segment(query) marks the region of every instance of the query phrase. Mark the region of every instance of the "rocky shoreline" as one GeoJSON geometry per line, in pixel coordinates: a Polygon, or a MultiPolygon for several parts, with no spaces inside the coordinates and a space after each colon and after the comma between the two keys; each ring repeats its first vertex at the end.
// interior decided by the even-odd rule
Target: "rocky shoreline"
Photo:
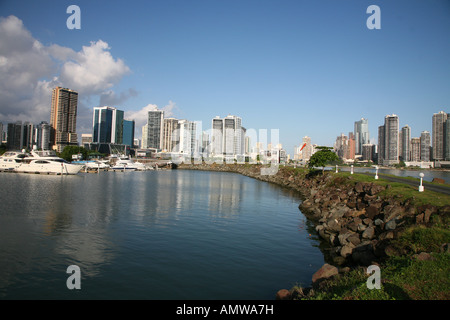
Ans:
{"type": "MultiPolygon", "coordinates": [[[[411,200],[403,200],[389,196],[389,192],[381,193],[390,187],[368,182],[353,182],[347,177],[342,177],[331,174],[299,174],[298,171],[281,167],[274,175],[261,175],[261,166],[252,165],[182,164],[179,169],[231,172],[239,173],[259,180],[273,183],[298,191],[303,200],[299,207],[302,213],[315,224],[317,233],[323,240],[326,247],[325,251],[327,263],[313,275],[312,282],[313,287],[322,280],[343,272],[347,272],[350,268],[367,266],[380,263],[389,256],[402,254],[391,242],[408,226],[415,224],[429,225],[433,215],[450,215],[450,205],[439,207],[431,205],[414,205],[411,200]]],[[[277,293],[277,299],[290,299],[290,292],[284,288],[277,293]]]]}

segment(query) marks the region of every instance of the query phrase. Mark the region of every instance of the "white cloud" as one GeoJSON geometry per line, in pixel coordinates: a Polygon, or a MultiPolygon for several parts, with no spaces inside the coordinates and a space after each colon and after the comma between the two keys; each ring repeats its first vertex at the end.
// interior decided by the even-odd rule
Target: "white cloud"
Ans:
{"type": "MultiPolygon", "coordinates": [[[[124,76],[128,74],[130,70],[121,59],[114,59],[108,50],[111,50],[106,42],[100,40],[96,42],[91,42],[90,46],[83,46],[82,50],[75,55],[73,60],[66,61],[61,69],[60,77],[60,81],[66,84],[68,87],[73,88],[84,94],[98,94],[110,88],[124,76]]],[[[67,54],[70,55],[69,51],[67,54]]]]}
{"type": "Polygon", "coordinates": [[[32,35],[25,27],[20,19],[14,16],[0,17],[0,121],[4,122],[20,120],[36,123],[43,121],[49,121],[50,115],[52,89],[57,86],[67,87],[79,92],[80,97],[78,111],[78,133],[82,130],[89,130],[92,120],[92,104],[88,108],[84,103],[91,103],[91,98],[97,98],[101,95],[108,97],[110,101],[119,100],[123,101],[138,93],[132,89],[125,93],[116,95],[112,89],[124,76],[130,73],[129,67],[121,60],[112,56],[108,44],[101,40],[91,42],[89,46],[83,46],[81,51],[77,52],[70,48],[55,44],[46,46],[36,39],[32,35]]]}

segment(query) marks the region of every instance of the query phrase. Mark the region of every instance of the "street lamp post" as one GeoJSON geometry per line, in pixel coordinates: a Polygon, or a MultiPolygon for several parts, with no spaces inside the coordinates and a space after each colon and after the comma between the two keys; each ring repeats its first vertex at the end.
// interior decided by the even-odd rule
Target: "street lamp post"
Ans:
{"type": "Polygon", "coordinates": [[[420,178],[419,192],[423,192],[424,191],[424,187],[422,183],[424,175],[425,174],[421,173],[419,174],[420,178]]]}
{"type": "Polygon", "coordinates": [[[378,166],[374,167],[376,168],[376,173],[375,178],[377,181],[378,177],[378,166]]]}

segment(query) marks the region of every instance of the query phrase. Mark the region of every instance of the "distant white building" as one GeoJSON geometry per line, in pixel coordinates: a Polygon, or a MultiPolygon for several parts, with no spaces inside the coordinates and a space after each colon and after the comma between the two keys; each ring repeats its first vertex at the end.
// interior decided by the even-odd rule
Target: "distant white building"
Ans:
{"type": "Polygon", "coordinates": [[[211,153],[212,157],[223,157],[227,159],[234,159],[238,156],[243,156],[245,153],[245,128],[242,127],[242,118],[232,115],[230,115],[222,119],[218,116],[212,119],[211,153]]]}

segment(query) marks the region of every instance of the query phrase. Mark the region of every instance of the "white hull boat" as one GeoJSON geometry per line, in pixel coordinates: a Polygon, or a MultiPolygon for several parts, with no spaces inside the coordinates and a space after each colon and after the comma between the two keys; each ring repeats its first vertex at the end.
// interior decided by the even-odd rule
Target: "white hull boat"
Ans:
{"type": "Polygon", "coordinates": [[[58,157],[51,151],[33,151],[29,153],[15,151],[11,151],[5,153],[0,159],[0,171],[6,171],[24,173],[52,174],[63,175],[73,175],[78,173],[83,166],[69,163],[63,159],[58,157]]]}
{"type": "Polygon", "coordinates": [[[141,171],[148,170],[148,169],[145,165],[145,164],[139,162],[135,162],[132,160],[128,158],[120,158],[115,164],[115,165],[111,167],[112,170],[129,171],[141,171]]]}

